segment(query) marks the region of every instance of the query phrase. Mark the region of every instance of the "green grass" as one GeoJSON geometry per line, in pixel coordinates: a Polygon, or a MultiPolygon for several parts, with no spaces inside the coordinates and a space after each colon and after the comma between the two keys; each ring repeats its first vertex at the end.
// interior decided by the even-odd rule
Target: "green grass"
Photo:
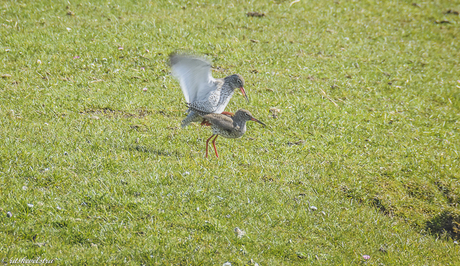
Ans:
{"type": "Polygon", "coordinates": [[[446,10],[460,11],[460,1],[421,1],[418,6],[409,1],[301,1],[290,6],[291,1],[129,1],[122,3],[118,1],[0,1],[0,209],[0,258],[45,258],[61,264],[76,265],[80,264],[221,265],[228,261],[235,265],[291,265],[300,264],[345,265],[367,263],[374,265],[455,265],[460,261],[459,248],[453,241],[460,239],[459,135],[460,131],[460,17],[446,10]],[[218,71],[212,72],[216,78],[239,72],[246,80],[245,88],[251,100],[249,106],[238,92],[233,98],[226,111],[245,108],[270,127],[251,123],[245,136],[238,140],[218,139],[219,158],[204,159],[205,141],[212,131],[197,125],[179,129],[186,110],[178,82],[171,77],[167,62],[168,54],[178,49],[206,54],[218,71]],[[259,18],[245,16],[248,11],[264,12],[267,16],[259,18]],[[236,226],[247,233],[240,239],[234,234],[236,226]],[[281,110],[276,119],[269,112],[272,106],[281,110]],[[371,255],[366,262],[362,255],[371,255]]]}

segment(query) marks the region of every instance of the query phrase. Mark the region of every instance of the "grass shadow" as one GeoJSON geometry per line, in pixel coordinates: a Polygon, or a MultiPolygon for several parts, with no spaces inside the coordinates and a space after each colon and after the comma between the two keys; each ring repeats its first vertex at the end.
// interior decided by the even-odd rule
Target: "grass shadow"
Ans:
{"type": "Polygon", "coordinates": [[[426,221],[426,229],[432,234],[436,236],[444,235],[446,234],[450,237],[455,240],[460,240],[460,212],[455,210],[445,210],[430,220],[426,221]]]}
{"type": "Polygon", "coordinates": [[[180,154],[176,151],[171,152],[167,150],[154,149],[152,148],[140,145],[132,145],[134,146],[129,146],[127,149],[130,151],[135,151],[139,152],[152,154],[160,156],[176,156],[180,157],[180,154]]]}

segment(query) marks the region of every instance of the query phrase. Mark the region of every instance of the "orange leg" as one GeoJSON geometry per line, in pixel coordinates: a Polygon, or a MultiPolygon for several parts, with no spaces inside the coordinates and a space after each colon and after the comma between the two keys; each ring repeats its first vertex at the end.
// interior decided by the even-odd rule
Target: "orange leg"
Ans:
{"type": "Polygon", "coordinates": [[[208,144],[211,139],[214,135],[214,134],[209,138],[207,139],[206,144],[206,159],[208,156],[208,144]]]}
{"type": "Polygon", "coordinates": [[[216,136],[213,140],[212,142],[215,152],[217,159],[219,157],[217,151],[215,144],[216,138],[217,140],[218,135],[216,135],[216,136]]]}

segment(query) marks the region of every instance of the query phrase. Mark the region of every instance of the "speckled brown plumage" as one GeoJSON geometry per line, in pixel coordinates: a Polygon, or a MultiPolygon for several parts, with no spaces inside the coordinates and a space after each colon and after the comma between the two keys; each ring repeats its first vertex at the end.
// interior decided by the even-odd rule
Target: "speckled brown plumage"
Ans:
{"type": "Polygon", "coordinates": [[[239,138],[245,134],[246,130],[246,122],[251,120],[259,123],[265,126],[265,124],[253,117],[249,111],[242,109],[238,110],[233,116],[223,115],[225,114],[206,113],[191,106],[188,107],[194,111],[210,124],[213,134],[206,142],[206,158],[208,155],[208,148],[209,142],[212,137],[216,136],[212,141],[216,156],[219,157],[217,151],[215,144],[216,139],[220,135],[226,138],[239,138]]]}

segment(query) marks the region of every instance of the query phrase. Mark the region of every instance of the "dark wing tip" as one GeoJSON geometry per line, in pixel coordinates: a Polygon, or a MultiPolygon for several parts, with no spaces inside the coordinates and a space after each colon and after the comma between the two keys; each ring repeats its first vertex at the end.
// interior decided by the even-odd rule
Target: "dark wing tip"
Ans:
{"type": "Polygon", "coordinates": [[[169,54],[169,65],[171,66],[175,64],[179,61],[179,57],[177,52],[176,51],[169,54]]]}

